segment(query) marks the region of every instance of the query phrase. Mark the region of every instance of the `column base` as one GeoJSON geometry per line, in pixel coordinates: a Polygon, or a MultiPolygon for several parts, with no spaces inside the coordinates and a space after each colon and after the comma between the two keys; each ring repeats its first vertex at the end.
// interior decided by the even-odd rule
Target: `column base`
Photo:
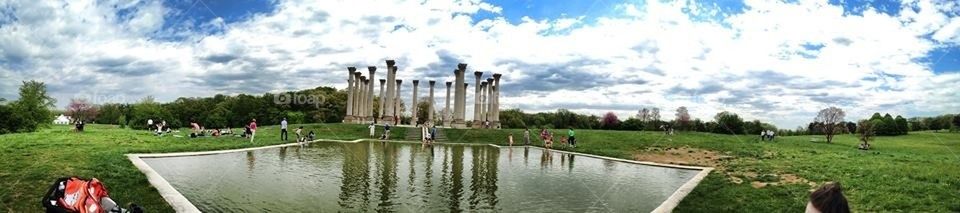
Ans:
{"type": "Polygon", "coordinates": [[[380,118],[380,123],[385,124],[394,124],[394,117],[392,116],[384,116],[380,118]]]}
{"type": "Polygon", "coordinates": [[[343,121],[341,122],[344,123],[354,123],[355,121],[355,117],[351,115],[346,115],[348,116],[345,116],[343,121]]]}
{"type": "Polygon", "coordinates": [[[471,123],[471,128],[477,129],[484,128],[483,123],[483,121],[477,120],[473,120],[471,123]]]}
{"type": "Polygon", "coordinates": [[[461,120],[455,120],[451,123],[450,127],[459,129],[463,129],[467,128],[465,121],[461,120]]]}
{"type": "Polygon", "coordinates": [[[417,117],[413,117],[412,116],[410,125],[416,125],[418,121],[418,118],[417,117]]]}

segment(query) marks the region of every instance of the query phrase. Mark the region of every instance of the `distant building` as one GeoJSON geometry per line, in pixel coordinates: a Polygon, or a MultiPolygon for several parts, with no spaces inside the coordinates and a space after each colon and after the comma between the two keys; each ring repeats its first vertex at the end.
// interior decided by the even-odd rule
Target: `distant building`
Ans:
{"type": "Polygon", "coordinates": [[[71,120],[71,118],[70,116],[66,116],[62,114],[58,116],[57,116],[53,122],[55,124],[61,124],[63,125],[70,124],[71,120]]]}

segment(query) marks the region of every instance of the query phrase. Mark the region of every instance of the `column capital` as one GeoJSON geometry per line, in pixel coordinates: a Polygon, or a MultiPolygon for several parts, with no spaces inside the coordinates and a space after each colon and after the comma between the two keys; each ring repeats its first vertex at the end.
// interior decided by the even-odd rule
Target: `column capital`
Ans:
{"type": "Polygon", "coordinates": [[[459,70],[466,70],[467,64],[465,63],[460,63],[457,65],[458,69],[459,70]]]}
{"type": "Polygon", "coordinates": [[[395,61],[393,60],[386,60],[386,63],[388,67],[393,67],[395,65],[395,61]]]}
{"type": "Polygon", "coordinates": [[[400,79],[396,79],[396,83],[399,84],[403,83],[402,82],[402,80],[400,79]]]}
{"type": "Polygon", "coordinates": [[[379,79],[379,80],[381,84],[382,87],[382,83],[383,85],[386,81],[386,79],[379,79]]]}
{"type": "Polygon", "coordinates": [[[429,80],[428,82],[431,87],[435,85],[436,81],[434,80],[429,80]]]}
{"type": "Polygon", "coordinates": [[[367,77],[365,76],[361,76],[359,77],[361,81],[362,82],[367,82],[367,77]]]}
{"type": "Polygon", "coordinates": [[[412,80],[413,85],[416,86],[418,85],[419,81],[420,80],[412,80]]]}
{"type": "Polygon", "coordinates": [[[444,83],[446,84],[447,88],[448,87],[452,86],[453,82],[448,81],[444,83]]]}
{"type": "Polygon", "coordinates": [[[480,86],[482,88],[488,85],[488,82],[484,81],[481,81],[480,86]]]}
{"type": "Polygon", "coordinates": [[[495,79],[495,80],[499,80],[502,75],[499,73],[494,73],[493,76],[495,79]]]}
{"type": "Polygon", "coordinates": [[[482,71],[475,71],[474,74],[477,78],[482,78],[480,77],[484,74],[483,73],[482,71]]]}
{"type": "Polygon", "coordinates": [[[351,73],[355,72],[356,71],[356,67],[347,67],[348,71],[351,73]]]}
{"type": "Polygon", "coordinates": [[[377,68],[378,67],[372,66],[368,66],[368,70],[371,72],[375,72],[377,68]]]}
{"type": "Polygon", "coordinates": [[[490,83],[492,83],[494,80],[494,78],[487,78],[486,81],[490,83]]]}
{"type": "Polygon", "coordinates": [[[353,73],[356,78],[360,78],[362,75],[362,73],[360,72],[353,72],[353,73]]]}

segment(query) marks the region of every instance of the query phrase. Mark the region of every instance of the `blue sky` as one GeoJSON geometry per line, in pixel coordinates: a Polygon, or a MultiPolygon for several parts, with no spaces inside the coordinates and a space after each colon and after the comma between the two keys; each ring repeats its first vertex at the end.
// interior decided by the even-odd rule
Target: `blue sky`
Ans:
{"type": "Polygon", "coordinates": [[[445,81],[452,79],[449,71],[458,63],[470,63],[470,70],[504,73],[504,105],[531,112],[552,111],[561,108],[599,115],[611,111],[626,119],[642,107],[662,107],[666,118],[672,117],[672,109],[686,105],[694,116],[708,120],[719,111],[734,111],[749,119],[761,119],[789,129],[810,121],[817,110],[833,105],[848,110],[848,121],[879,111],[918,117],[953,112],[960,108],[960,38],[960,7],[956,1],[854,1],[826,0],[752,1],[724,0],[702,1],[508,1],[504,0],[342,1],[245,0],[99,1],[0,1],[0,94],[0,98],[15,99],[19,80],[41,80],[47,82],[62,108],[71,98],[84,98],[99,102],[134,102],[147,95],[166,102],[182,96],[277,92],[325,86],[346,87],[345,66],[383,66],[384,59],[396,59],[401,67],[400,78],[445,81]]]}

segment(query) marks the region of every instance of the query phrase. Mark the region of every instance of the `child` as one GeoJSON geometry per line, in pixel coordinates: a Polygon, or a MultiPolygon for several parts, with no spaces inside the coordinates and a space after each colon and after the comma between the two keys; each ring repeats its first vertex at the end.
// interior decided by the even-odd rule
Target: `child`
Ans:
{"type": "Polygon", "coordinates": [[[511,132],[508,137],[509,146],[513,146],[514,141],[513,139],[513,135],[511,132]]]}
{"type": "Polygon", "coordinates": [[[305,142],[306,140],[306,139],[302,133],[303,129],[303,128],[301,125],[295,132],[295,133],[297,137],[297,142],[305,142]]]}
{"type": "Polygon", "coordinates": [[[568,143],[567,138],[561,137],[560,143],[563,147],[567,147],[568,145],[568,143]]]}
{"type": "Polygon", "coordinates": [[[838,183],[832,182],[828,182],[810,194],[809,202],[807,204],[805,212],[812,213],[848,213],[850,212],[848,204],[842,192],[842,186],[838,183]]]}
{"type": "Polygon", "coordinates": [[[544,146],[549,149],[550,148],[552,148],[552,143],[553,143],[552,139],[552,135],[548,134],[546,134],[543,136],[544,140],[544,146]]]}

